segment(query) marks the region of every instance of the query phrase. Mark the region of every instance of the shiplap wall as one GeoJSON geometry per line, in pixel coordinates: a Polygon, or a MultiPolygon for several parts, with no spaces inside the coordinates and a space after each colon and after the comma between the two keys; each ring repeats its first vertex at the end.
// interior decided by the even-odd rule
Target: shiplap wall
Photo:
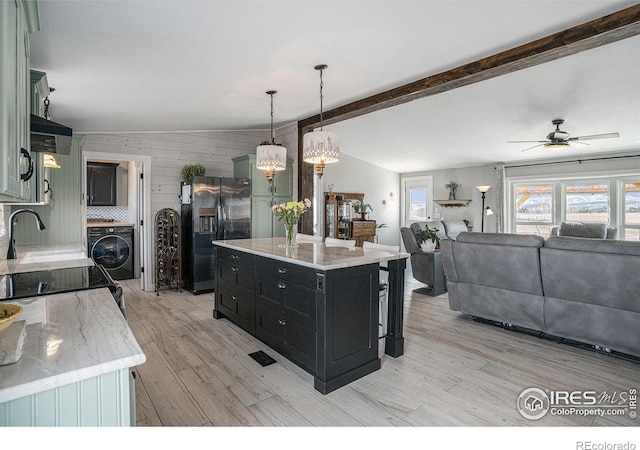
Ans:
{"type": "MultiPolygon", "coordinates": [[[[172,208],[180,211],[180,192],[181,170],[184,165],[200,163],[205,167],[207,176],[222,177],[233,177],[233,158],[249,154],[255,154],[257,145],[271,136],[268,130],[265,131],[233,131],[124,134],[87,134],[82,151],[112,153],[115,157],[119,154],[131,154],[151,156],[151,210],[153,215],[162,208],[172,208]]],[[[288,147],[289,157],[295,157],[297,142],[297,129],[295,123],[276,131],[276,139],[288,147]]]]}

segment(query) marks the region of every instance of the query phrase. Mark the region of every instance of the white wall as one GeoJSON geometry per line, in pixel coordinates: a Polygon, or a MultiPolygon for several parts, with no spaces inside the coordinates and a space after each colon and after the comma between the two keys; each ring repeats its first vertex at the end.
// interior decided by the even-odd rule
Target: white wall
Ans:
{"type": "Polygon", "coordinates": [[[365,193],[364,202],[372,205],[373,210],[367,217],[371,220],[376,220],[378,225],[383,223],[389,227],[378,230],[378,243],[398,246],[400,242],[400,228],[399,224],[400,210],[400,195],[399,191],[400,177],[398,173],[373,165],[367,162],[342,153],[338,163],[327,165],[322,179],[324,191],[328,191],[328,185],[335,184],[334,192],[365,193]],[[386,200],[386,207],[381,203],[386,200]]]}
{"type": "MultiPolygon", "coordinates": [[[[495,211],[499,208],[496,188],[497,184],[497,166],[491,165],[434,171],[406,173],[402,174],[400,178],[431,175],[433,177],[434,199],[448,199],[449,191],[444,186],[452,180],[460,184],[456,195],[456,199],[468,199],[472,200],[468,207],[440,207],[434,204],[434,219],[468,220],[475,231],[481,231],[482,203],[481,194],[475,186],[482,185],[491,185],[492,187],[486,194],[485,205],[495,211]]],[[[496,215],[484,217],[484,232],[497,232],[496,215]]]]}

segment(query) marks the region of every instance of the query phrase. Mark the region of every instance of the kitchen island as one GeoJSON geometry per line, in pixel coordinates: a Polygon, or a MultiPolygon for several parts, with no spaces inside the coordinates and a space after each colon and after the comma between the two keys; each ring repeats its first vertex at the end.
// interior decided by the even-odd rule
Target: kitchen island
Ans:
{"type": "Polygon", "coordinates": [[[263,238],[213,241],[216,267],[215,274],[214,319],[228,319],[313,375],[315,388],[324,395],[380,368],[378,350],[379,328],[379,273],[381,263],[386,262],[389,270],[388,293],[388,321],[385,339],[385,354],[395,357],[402,356],[404,341],[402,332],[403,320],[404,271],[408,254],[365,249],[358,247],[327,246],[323,243],[299,242],[294,247],[285,247],[283,238],[263,238]]]}
{"type": "Polygon", "coordinates": [[[135,425],[135,390],[129,368],[144,363],[147,358],[130,330],[109,289],[103,288],[19,299],[10,301],[25,308],[16,321],[26,321],[26,338],[22,356],[17,362],[0,367],[0,426],[124,426],[135,425]]]}

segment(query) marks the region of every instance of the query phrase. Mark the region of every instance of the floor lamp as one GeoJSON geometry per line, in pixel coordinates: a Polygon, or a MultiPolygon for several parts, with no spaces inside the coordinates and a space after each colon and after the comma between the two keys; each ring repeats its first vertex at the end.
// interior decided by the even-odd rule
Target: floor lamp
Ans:
{"type": "MultiPolygon", "coordinates": [[[[490,186],[476,186],[478,190],[482,193],[482,210],[481,215],[482,213],[481,220],[481,232],[485,231],[484,230],[484,226],[485,206],[485,200],[486,192],[492,187],[490,186]]],[[[487,215],[494,213],[490,210],[491,209],[487,207],[487,212],[486,210],[487,215]],[[491,213],[488,212],[491,211],[491,213]]]]}

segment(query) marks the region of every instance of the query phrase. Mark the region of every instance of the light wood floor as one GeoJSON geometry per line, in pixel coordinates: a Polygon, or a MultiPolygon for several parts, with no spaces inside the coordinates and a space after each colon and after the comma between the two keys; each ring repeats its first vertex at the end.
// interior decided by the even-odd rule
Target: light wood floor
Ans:
{"type": "Polygon", "coordinates": [[[523,418],[516,409],[517,398],[525,388],[534,387],[553,390],[593,390],[610,394],[640,387],[640,364],[626,361],[475,322],[449,309],[446,295],[434,298],[411,291],[421,286],[408,274],[405,301],[405,355],[396,359],[383,354],[381,342],[382,369],[327,395],[322,395],[313,388],[313,377],[226,320],[214,320],[212,316],[213,294],[194,295],[177,291],[141,292],[138,279],[123,282],[129,324],[147,357],[146,363],[136,367],[137,422],[139,426],[500,426],[597,426],[640,425],[640,419],[619,417],[546,416],[536,422],[523,418]],[[264,350],[279,362],[263,368],[247,355],[257,350],[264,350]]]}

